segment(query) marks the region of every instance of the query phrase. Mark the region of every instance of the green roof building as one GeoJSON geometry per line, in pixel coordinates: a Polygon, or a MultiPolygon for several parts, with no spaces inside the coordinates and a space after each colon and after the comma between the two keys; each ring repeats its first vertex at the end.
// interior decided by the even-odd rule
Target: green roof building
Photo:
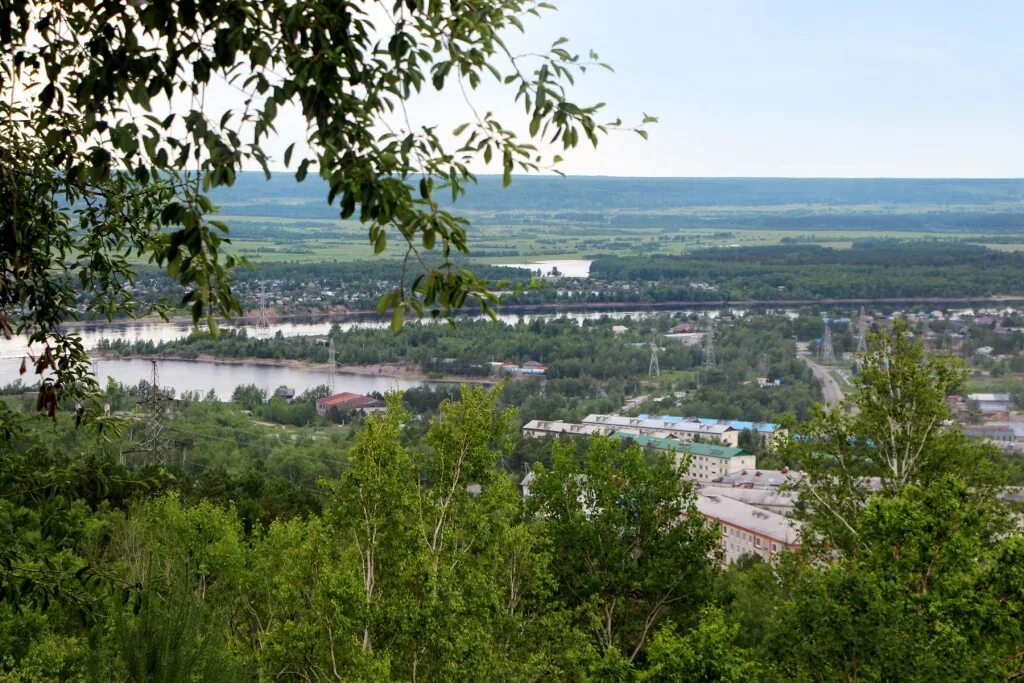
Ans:
{"type": "Polygon", "coordinates": [[[749,469],[756,469],[756,456],[743,449],[711,444],[689,442],[666,438],[616,432],[614,436],[630,440],[642,446],[679,454],[686,453],[690,455],[689,478],[701,482],[710,482],[734,472],[738,472],[749,469]]]}

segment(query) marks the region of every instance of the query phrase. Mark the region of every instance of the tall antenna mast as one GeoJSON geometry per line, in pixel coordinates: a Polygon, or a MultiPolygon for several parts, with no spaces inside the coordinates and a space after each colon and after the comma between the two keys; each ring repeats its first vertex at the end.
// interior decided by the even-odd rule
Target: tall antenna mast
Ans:
{"type": "Polygon", "coordinates": [[[329,350],[328,369],[328,385],[330,393],[333,394],[335,389],[336,350],[333,335],[329,341],[328,352],[329,350]]]}
{"type": "Polygon", "coordinates": [[[651,353],[649,368],[649,376],[660,376],[660,369],[658,359],[658,346],[656,342],[656,337],[654,337],[650,343],[651,353]]]}
{"type": "Polygon", "coordinates": [[[866,331],[864,317],[865,319],[865,311],[863,306],[861,306],[858,320],[856,342],[856,353],[861,354],[866,353],[866,331]]]}
{"type": "Polygon", "coordinates": [[[825,322],[825,326],[822,346],[820,350],[820,358],[824,363],[831,364],[835,364],[835,357],[832,336],[830,326],[828,322],[825,322]]]}
{"type": "Polygon", "coordinates": [[[716,366],[716,360],[713,342],[714,330],[713,324],[709,317],[707,324],[704,341],[703,360],[703,368],[707,370],[713,370],[716,366]]]}

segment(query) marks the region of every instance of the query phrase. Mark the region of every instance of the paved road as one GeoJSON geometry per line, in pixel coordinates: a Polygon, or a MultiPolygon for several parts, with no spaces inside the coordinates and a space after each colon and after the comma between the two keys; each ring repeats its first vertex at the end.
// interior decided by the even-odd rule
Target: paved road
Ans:
{"type": "Polygon", "coordinates": [[[798,343],[798,357],[805,361],[822,384],[823,394],[823,398],[826,405],[836,405],[842,401],[844,395],[837,380],[831,374],[827,368],[813,361],[808,355],[808,343],[798,343]]]}

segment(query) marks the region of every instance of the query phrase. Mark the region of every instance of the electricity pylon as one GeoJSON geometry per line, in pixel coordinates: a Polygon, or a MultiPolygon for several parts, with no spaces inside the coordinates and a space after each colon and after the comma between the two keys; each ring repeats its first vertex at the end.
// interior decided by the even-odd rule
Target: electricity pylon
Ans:
{"type": "Polygon", "coordinates": [[[830,326],[826,321],[822,345],[819,351],[819,357],[822,362],[828,364],[835,364],[835,357],[832,336],[830,326]]]}
{"type": "Polygon", "coordinates": [[[147,464],[164,464],[171,442],[164,433],[166,418],[166,408],[170,397],[160,386],[157,360],[151,360],[152,367],[150,385],[140,404],[144,414],[143,418],[145,426],[144,432],[139,444],[132,452],[140,453],[147,464]]]}
{"type": "Polygon", "coordinates": [[[713,324],[709,319],[704,337],[703,361],[702,365],[705,370],[714,370],[716,367],[716,359],[713,342],[714,330],[713,324]]]}
{"type": "Polygon", "coordinates": [[[656,338],[652,338],[650,345],[651,350],[651,354],[649,366],[649,376],[660,376],[660,370],[658,358],[658,346],[656,342],[656,338]]]}
{"type": "Polygon", "coordinates": [[[860,314],[858,320],[856,340],[856,353],[862,354],[866,353],[866,331],[864,318],[865,316],[865,311],[863,305],[860,309],[860,314]]]}

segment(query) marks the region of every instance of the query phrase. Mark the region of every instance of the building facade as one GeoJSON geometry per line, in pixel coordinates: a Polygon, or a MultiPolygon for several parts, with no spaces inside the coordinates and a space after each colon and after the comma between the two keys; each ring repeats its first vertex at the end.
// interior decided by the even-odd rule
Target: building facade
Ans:
{"type": "Polygon", "coordinates": [[[697,494],[696,507],[709,523],[717,524],[721,531],[720,544],[723,564],[730,564],[747,555],[758,556],[771,563],[782,553],[799,549],[800,544],[798,523],[782,515],[722,496],[697,494]]]}

